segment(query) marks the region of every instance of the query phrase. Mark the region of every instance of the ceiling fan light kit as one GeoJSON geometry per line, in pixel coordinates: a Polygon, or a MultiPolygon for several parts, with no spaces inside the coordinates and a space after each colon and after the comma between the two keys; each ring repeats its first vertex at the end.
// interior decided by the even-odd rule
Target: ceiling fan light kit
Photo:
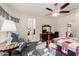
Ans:
{"type": "Polygon", "coordinates": [[[70,13],[70,11],[64,10],[63,9],[67,7],[70,3],[66,3],[59,8],[57,8],[58,3],[54,4],[55,8],[53,10],[50,8],[46,8],[46,10],[53,12],[47,15],[58,16],[62,13],[66,13],[64,14],[70,13]]]}
{"type": "Polygon", "coordinates": [[[52,14],[52,16],[56,16],[55,17],[60,15],[61,14],[56,12],[52,14]]]}

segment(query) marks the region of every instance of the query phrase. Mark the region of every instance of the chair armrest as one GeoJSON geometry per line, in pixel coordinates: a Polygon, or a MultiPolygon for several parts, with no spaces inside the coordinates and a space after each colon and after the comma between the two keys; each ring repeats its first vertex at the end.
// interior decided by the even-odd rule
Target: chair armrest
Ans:
{"type": "Polygon", "coordinates": [[[20,42],[19,44],[19,48],[24,48],[26,45],[26,43],[24,42],[20,42]]]}
{"type": "Polygon", "coordinates": [[[26,43],[24,42],[20,42],[19,44],[19,48],[17,48],[17,50],[22,51],[22,50],[26,45],[26,43]]]}

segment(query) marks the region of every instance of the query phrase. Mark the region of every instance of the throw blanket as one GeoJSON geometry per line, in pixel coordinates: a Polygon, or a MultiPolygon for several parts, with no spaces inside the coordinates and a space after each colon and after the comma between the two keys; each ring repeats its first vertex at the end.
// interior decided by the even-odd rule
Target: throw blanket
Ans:
{"type": "Polygon", "coordinates": [[[57,44],[58,39],[56,38],[53,39],[55,44],[56,42],[57,44]]]}
{"type": "Polygon", "coordinates": [[[57,44],[57,41],[61,39],[66,40],[68,39],[66,38],[55,38],[53,39],[55,44],[57,44]]]}
{"type": "Polygon", "coordinates": [[[59,38],[54,38],[53,40],[54,44],[58,45],[57,44],[57,41],[61,39],[59,38]]]}
{"type": "Polygon", "coordinates": [[[65,40],[62,44],[62,52],[67,55],[68,53],[68,45],[72,42],[66,41],[65,40]]]}
{"type": "Polygon", "coordinates": [[[77,46],[76,51],[76,56],[79,56],[79,46],[77,46]]]}

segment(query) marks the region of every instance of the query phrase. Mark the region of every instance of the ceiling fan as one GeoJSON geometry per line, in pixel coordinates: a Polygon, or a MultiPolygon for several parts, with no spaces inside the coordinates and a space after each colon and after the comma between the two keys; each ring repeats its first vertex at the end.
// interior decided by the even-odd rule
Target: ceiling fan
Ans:
{"type": "Polygon", "coordinates": [[[61,14],[59,13],[69,13],[71,11],[62,10],[67,7],[70,3],[66,3],[63,5],[58,9],[57,7],[58,3],[55,3],[54,5],[55,7],[53,11],[51,8],[46,8],[46,10],[53,12],[46,15],[47,17],[48,15],[57,16],[61,14]]]}

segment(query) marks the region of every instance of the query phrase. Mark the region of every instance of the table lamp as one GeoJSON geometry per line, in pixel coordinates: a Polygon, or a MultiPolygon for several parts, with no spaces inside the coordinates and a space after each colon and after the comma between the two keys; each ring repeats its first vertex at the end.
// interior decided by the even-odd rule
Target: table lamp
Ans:
{"type": "Polygon", "coordinates": [[[7,42],[11,43],[12,37],[11,36],[11,32],[16,32],[16,26],[15,22],[14,22],[10,20],[4,20],[4,21],[1,28],[1,32],[5,32],[9,34],[8,35],[7,42]]]}

